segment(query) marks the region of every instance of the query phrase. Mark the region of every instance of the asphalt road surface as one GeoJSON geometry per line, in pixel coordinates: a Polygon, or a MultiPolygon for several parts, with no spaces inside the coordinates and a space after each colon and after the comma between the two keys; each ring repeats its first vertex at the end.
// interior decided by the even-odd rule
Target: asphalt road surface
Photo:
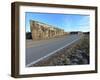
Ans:
{"type": "Polygon", "coordinates": [[[49,56],[55,52],[56,51],[58,51],[62,48],[64,48],[64,46],[67,46],[71,44],[72,43],[73,43],[79,39],[80,39],[81,35],[80,35],[74,34],[76,35],[69,35],[57,38],[56,38],[45,40],[34,41],[30,40],[26,40],[26,66],[32,66],[30,65],[34,64],[40,60],[44,59],[45,57],[49,56]]]}

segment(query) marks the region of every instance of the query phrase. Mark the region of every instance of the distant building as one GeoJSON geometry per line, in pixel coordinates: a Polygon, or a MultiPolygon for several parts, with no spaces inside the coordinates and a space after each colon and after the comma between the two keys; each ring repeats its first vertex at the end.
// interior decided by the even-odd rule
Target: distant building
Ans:
{"type": "Polygon", "coordinates": [[[56,37],[64,35],[64,30],[59,28],[54,27],[54,26],[43,23],[37,21],[31,20],[30,23],[30,27],[32,35],[32,39],[34,40],[45,39],[56,37]]]}

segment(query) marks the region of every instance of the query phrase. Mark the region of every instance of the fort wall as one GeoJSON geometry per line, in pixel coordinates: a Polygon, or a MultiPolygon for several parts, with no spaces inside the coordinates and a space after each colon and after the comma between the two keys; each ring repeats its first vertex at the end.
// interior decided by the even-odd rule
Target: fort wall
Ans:
{"type": "Polygon", "coordinates": [[[47,39],[56,37],[63,36],[65,32],[64,31],[63,29],[58,28],[51,25],[48,25],[44,23],[38,22],[39,21],[30,20],[30,28],[32,35],[32,39],[34,40],[47,39]]]}

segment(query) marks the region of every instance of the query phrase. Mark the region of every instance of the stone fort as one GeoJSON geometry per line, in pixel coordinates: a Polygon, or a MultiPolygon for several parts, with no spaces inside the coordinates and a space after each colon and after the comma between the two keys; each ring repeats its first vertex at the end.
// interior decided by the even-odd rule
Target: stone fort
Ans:
{"type": "Polygon", "coordinates": [[[34,40],[47,39],[57,37],[63,36],[65,33],[63,29],[58,28],[51,25],[46,24],[38,21],[32,20],[30,20],[30,28],[32,35],[32,39],[34,40]]]}

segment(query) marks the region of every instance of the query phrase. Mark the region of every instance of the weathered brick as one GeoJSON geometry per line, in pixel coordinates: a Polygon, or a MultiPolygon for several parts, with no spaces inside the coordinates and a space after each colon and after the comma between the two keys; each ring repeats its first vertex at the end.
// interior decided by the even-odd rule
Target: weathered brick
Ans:
{"type": "Polygon", "coordinates": [[[38,22],[39,21],[30,20],[30,27],[32,34],[32,39],[35,40],[45,39],[57,37],[61,36],[65,34],[64,30],[56,27],[51,26],[53,25],[48,25],[44,23],[38,22]]]}

